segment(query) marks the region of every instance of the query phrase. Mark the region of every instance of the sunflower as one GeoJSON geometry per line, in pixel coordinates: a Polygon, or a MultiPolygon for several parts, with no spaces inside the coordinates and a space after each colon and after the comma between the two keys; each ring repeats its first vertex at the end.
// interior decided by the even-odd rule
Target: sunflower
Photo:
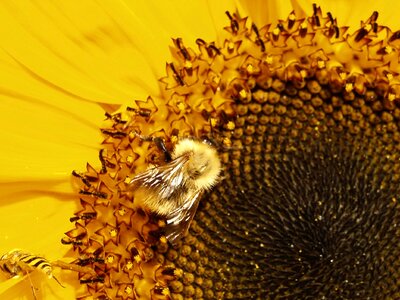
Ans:
{"type": "Polygon", "coordinates": [[[2,68],[1,95],[4,161],[1,253],[22,247],[53,262],[63,258],[72,265],[87,268],[76,272],[54,268],[54,276],[67,286],[64,290],[53,280],[48,280],[38,272],[33,272],[23,281],[5,280],[0,286],[1,297],[8,299],[35,294],[43,298],[116,299],[223,299],[267,298],[310,299],[375,299],[400,297],[399,251],[399,140],[400,96],[398,64],[399,36],[393,7],[379,7],[372,1],[349,5],[345,2],[311,4],[301,1],[265,5],[262,1],[212,4],[175,2],[146,4],[133,1],[68,3],[6,1],[0,7],[2,68]],[[163,163],[162,153],[153,142],[140,139],[137,134],[162,138],[170,150],[182,136],[214,139],[223,167],[221,182],[211,191],[204,194],[188,234],[174,247],[163,238],[163,220],[138,206],[127,188],[132,177],[152,164],[163,163]]]}

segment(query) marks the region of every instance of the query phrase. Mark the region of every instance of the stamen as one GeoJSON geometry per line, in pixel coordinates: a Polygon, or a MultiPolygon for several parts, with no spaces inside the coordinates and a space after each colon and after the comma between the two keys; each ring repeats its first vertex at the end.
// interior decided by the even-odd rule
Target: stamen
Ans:
{"type": "Polygon", "coordinates": [[[228,17],[230,19],[231,25],[231,29],[233,34],[237,34],[238,30],[239,30],[239,26],[237,20],[231,16],[230,12],[226,11],[225,13],[228,17]]]}

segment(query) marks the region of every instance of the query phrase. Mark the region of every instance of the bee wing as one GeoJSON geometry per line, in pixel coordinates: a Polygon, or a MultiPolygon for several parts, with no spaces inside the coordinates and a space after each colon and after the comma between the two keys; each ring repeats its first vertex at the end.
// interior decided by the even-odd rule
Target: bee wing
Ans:
{"type": "Polygon", "coordinates": [[[151,168],[137,175],[130,181],[129,185],[129,189],[133,190],[142,187],[150,189],[161,198],[165,199],[172,195],[176,189],[183,185],[184,177],[182,171],[183,164],[189,160],[187,155],[182,156],[178,157],[167,164],[151,168]]]}
{"type": "Polygon", "coordinates": [[[200,191],[193,193],[189,193],[186,195],[187,199],[185,199],[182,206],[175,210],[167,216],[166,221],[167,224],[165,228],[166,237],[171,244],[175,245],[181,237],[183,237],[187,233],[198,207],[200,199],[200,191]]]}

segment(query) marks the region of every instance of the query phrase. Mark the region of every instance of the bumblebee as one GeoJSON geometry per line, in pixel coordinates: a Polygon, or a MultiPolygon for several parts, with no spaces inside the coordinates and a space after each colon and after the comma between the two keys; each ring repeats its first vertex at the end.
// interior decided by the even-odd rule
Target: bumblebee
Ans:
{"type": "MultiPolygon", "coordinates": [[[[186,138],[178,141],[173,150],[172,154],[164,153],[167,161],[165,164],[149,168],[145,171],[135,176],[128,184],[129,189],[133,191],[135,200],[137,200],[151,212],[165,218],[166,224],[165,230],[168,241],[174,244],[183,236],[187,233],[197,209],[200,200],[201,194],[205,191],[209,190],[218,182],[221,169],[221,163],[216,149],[211,145],[206,142],[186,138]]],[[[164,144],[160,150],[167,151],[164,144]]]]}

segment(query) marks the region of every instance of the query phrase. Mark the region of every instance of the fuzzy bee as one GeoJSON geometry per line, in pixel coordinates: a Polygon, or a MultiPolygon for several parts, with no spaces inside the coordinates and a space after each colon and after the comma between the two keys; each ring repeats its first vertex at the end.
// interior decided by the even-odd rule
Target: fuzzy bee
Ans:
{"type": "Polygon", "coordinates": [[[134,196],[150,211],[166,219],[166,228],[165,226],[166,237],[170,243],[174,244],[183,236],[187,233],[191,222],[196,212],[202,192],[211,189],[218,181],[221,168],[221,164],[216,149],[208,143],[186,138],[177,142],[171,155],[163,144],[159,148],[165,152],[166,162],[165,164],[149,168],[145,171],[135,176],[129,183],[129,189],[134,191],[134,196]]]}

